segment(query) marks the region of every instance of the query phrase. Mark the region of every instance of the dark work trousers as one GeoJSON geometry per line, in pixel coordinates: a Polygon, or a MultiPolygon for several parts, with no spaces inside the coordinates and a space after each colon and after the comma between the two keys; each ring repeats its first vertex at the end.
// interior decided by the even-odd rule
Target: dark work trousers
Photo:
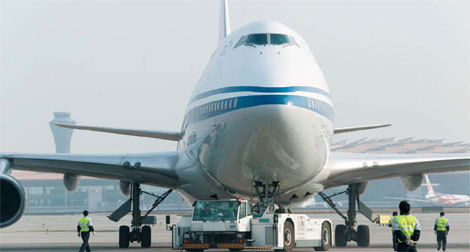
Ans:
{"type": "Polygon", "coordinates": [[[400,252],[417,252],[416,246],[409,246],[405,244],[407,243],[398,243],[397,247],[397,251],[400,252]]]}
{"type": "Polygon", "coordinates": [[[442,249],[441,248],[442,246],[443,251],[446,251],[447,235],[447,231],[437,231],[437,236],[438,250],[442,249]]]}
{"type": "Polygon", "coordinates": [[[89,241],[90,233],[88,232],[81,232],[81,237],[83,241],[82,245],[81,246],[79,252],[84,252],[86,249],[86,252],[91,252],[88,241],[89,241]]]}
{"type": "Polygon", "coordinates": [[[394,251],[397,251],[397,245],[398,241],[395,233],[392,232],[392,239],[393,247],[394,251]]]}

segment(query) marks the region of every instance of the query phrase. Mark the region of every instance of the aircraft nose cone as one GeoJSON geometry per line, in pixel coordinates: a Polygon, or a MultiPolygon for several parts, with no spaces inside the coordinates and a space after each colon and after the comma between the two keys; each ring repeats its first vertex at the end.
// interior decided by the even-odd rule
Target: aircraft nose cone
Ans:
{"type": "Polygon", "coordinates": [[[245,110],[243,119],[230,122],[227,126],[224,135],[228,137],[224,142],[231,143],[224,147],[227,151],[227,156],[223,157],[217,168],[211,171],[222,184],[235,191],[250,194],[254,192],[253,185],[256,180],[265,183],[269,183],[279,180],[281,192],[289,190],[306,182],[321,170],[326,158],[327,149],[326,139],[321,127],[312,112],[301,108],[285,105],[268,105],[250,108],[245,110]]]}

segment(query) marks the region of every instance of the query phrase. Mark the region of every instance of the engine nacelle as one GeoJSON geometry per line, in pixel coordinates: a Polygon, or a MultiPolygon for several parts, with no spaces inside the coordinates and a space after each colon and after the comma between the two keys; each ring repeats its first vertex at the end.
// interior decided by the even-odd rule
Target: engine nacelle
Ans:
{"type": "Polygon", "coordinates": [[[122,195],[127,196],[129,196],[130,192],[130,182],[122,181],[120,181],[119,184],[119,189],[122,195]]]}
{"type": "Polygon", "coordinates": [[[359,194],[363,194],[365,191],[367,187],[368,183],[368,181],[363,182],[357,184],[357,189],[359,194]]]}
{"type": "Polygon", "coordinates": [[[69,174],[64,174],[63,181],[65,188],[69,191],[74,191],[77,187],[79,184],[79,177],[81,176],[69,174]]]}
{"type": "Polygon", "coordinates": [[[25,209],[26,195],[24,188],[19,181],[8,175],[0,174],[0,228],[4,228],[13,224],[19,220],[23,214],[25,209]]]}
{"type": "Polygon", "coordinates": [[[423,181],[424,176],[421,174],[416,174],[414,175],[413,175],[402,177],[402,183],[405,188],[409,191],[413,191],[420,187],[423,181]]]}

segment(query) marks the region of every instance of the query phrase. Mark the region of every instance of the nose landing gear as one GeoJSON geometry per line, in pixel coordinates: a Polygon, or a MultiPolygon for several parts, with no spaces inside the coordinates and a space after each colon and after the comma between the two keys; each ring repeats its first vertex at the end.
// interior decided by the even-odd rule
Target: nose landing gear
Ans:
{"type": "Polygon", "coordinates": [[[273,197],[274,199],[275,194],[279,192],[279,183],[278,181],[274,181],[269,184],[266,184],[260,181],[255,181],[254,183],[254,187],[259,199],[259,203],[258,208],[259,213],[271,212],[275,212],[276,205],[274,202],[273,197]]]}
{"type": "Polygon", "coordinates": [[[356,222],[356,201],[357,203],[359,212],[372,221],[372,211],[364,204],[360,201],[359,196],[358,188],[359,184],[352,184],[348,186],[347,190],[339,193],[336,193],[330,196],[325,195],[323,192],[319,192],[319,194],[326,203],[342,217],[345,221],[344,225],[340,224],[335,227],[335,245],[338,247],[345,247],[349,241],[356,241],[359,247],[368,247],[370,243],[370,233],[368,225],[359,225],[355,230],[356,222]],[[338,195],[342,194],[345,193],[348,195],[348,207],[347,216],[338,210],[331,198],[338,195]]]}

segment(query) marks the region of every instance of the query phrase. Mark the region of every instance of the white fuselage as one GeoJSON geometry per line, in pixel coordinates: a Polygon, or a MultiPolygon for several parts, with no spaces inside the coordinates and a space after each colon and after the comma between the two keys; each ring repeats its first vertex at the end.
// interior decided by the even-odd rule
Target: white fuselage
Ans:
{"type": "Polygon", "coordinates": [[[470,196],[466,195],[450,194],[432,193],[432,194],[429,193],[425,195],[425,199],[429,200],[438,205],[443,205],[447,206],[456,205],[462,205],[469,206],[470,204],[470,196]]]}
{"type": "Polygon", "coordinates": [[[453,205],[462,205],[469,206],[470,204],[470,196],[466,195],[454,194],[445,194],[438,193],[434,194],[426,194],[425,198],[433,202],[438,205],[452,206],[453,205]]]}
{"type": "Polygon", "coordinates": [[[181,182],[177,190],[189,200],[238,197],[249,198],[256,196],[253,184],[257,181],[267,184],[276,181],[280,182],[280,192],[276,199],[279,204],[290,204],[304,201],[323,188],[311,182],[324,166],[328,156],[331,137],[333,133],[333,108],[329,95],[329,91],[321,71],[304,40],[292,30],[281,24],[273,22],[258,22],[247,25],[232,33],[219,44],[195,89],[188,105],[182,128],[184,136],[177,146],[181,150],[185,150],[192,165],[176,168],[181,182]],[[294,38],[296,44],[282,45],[246,45],[236,46],[241,37],[250,34],[284,34],[294,38]]]}
{"type": "Polygon", "coordinates": [[[469,206],[470,204],[470,196],[468,195],[449,194],[435,193],[429,178],[428,175],[425,175],[426,184],[427,190],[427,194],[425,195],[425,199],[430,201],[437,205],[443,205],[447,206],[456,205],[462,205],[469,206]]]}

